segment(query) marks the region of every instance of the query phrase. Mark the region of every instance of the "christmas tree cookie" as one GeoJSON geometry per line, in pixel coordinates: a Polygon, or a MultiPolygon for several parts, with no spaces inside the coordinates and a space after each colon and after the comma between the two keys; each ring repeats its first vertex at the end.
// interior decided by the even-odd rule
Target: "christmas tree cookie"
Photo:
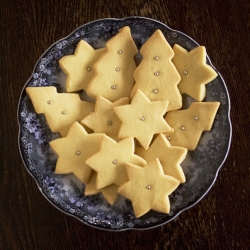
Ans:
{"type": "Polygon", "coordinates": [[[151,209],[155,211],[165,213],[169,213],[170,209],[170,204],[168,196],[179,186],[180,182],[173,177],[164,174],[163,169],[158,158],[157,158],[147,163],[144,167],[137,166],[133,164],[126,164],[126,168],[129,180],[121,185],[118,189],[118,192],[122,195],[131,200],[135,216],[138,218],[146,213],[151,209]]]}
{"type": "Polygon", "coordinates": [[[100,145],[103,134],[97,133],[88,134],[84,128],[76,121],[71,127],[67,136],[62,138],[57,139],[50,142],[50,145],[52,149],[58,157],[56,165],[55,174],[67,174],[72,173],[80,180],[85,184],[89,181],[92,173],[92,169],[85,163],[86,159],[88,158],[99,150],[100,145]]]}
{"type": "Polygon", "coordinates": [[[119,129],[121,125],[121,122],[114,111],[113,108],[117,106],[124,105],[129,103],[129,99],[130,98],[126,97],[121,98],[113,103],[101,96],[97,96],[95,106],[95,112],[91,113],[82,120],[81,119],[81,123],[92,129],[95,132],[99,133],[101,132],[106,134],[115,140],[117,140],[118,134],[119,129]]]}
{"type": "Polygon", "coordinates": [[[58,61],[62,69],[67,76],[66,83],[66,92],[74,92],[82,90],[86,91],[89,83],[93,76],[94,72],[93,68],[94,64],[103,52],[104,52],[105,48],[97,49],[96,50],[83,40],[80,40],[75,51],[74,55],[68,55],[63,57],[58,61]]]}
{"type": "Polygon", "coordinates": [[[59,132],[62,136],[66,136],[70,127],[75,121],[79,121],[89,114],[94,111],[94,104],[89,102],[82,101],[78,94],[68,93],[57,93],[56,88],[51,86],[49,87],[27,87],[26,92],[30,98],[37,114],[43,113],[50,128],[52,132],[59,132]]]}
{"type": "Polygon", "coordinates": [[[217,74],[214,69],[210,66],[206,64],[206,50],[204,46],[200,46],[193,49],[189,52],[183,48],[179,45],[175,44],[173,48],[175,54],[173,60],[172,60],[179,73],[181,76],[181,80],[178,86],[179,89],[182,94],[188,94],[193,98],[198,101],[202,101],[205,97],[206,90],[205,85],[211,81],[216,78],[217,74]]]}
{"type": "Polygon", "coordinates": [[[169,125],[172,127],[174,132],[170,132],[164,133],[172,146],[178,146],[186,148],[189,150],[194,150],[197,146],[203,131],[210,131],[212,127],[216,114],[220,104],[219,102],[193,102],[189,108],[185,110],[181,110],[173,111],[168,112],[165,118],[169,125]]]}
{"type": "Polygon", "coordinates": [[[171,128],[163,118],[167,110],[168,105],[169,101],[150,101],[145,94],[138,89],[130,104],[117,107],[114,107],[114,110],[119,118],[122,122],[122,124],[119,131],[118,138],[121,139],[129,137],[135,137],[144,149],[148,149],[154,134],[156,134],[171,131],[171,128]]]}
{"type": "Polygon", "coordinates": [[[52,86],[48,87],[27,87],[26,92],[30,98],[34,107],[35,111],[39,114],[43,113],[50,128],[52,132],[59,132],[62,136],[66,136],[70,127],[75,121],[79,121],[89,114],[94,111],[94,104],[89,102],[83,101],[80,98],[78,94],[72,93],[58,93],[55,87],[52,86]]]}
{"type": "Polygon", "coordinates": [[[136,82],[131,94],[132,98],[139,88],[150,100],[155,101],[161,101],[168,100],[169,102],[168,110],[173,110],[180,109],[182,105],[182,97],[179,90],[177,86],[181,79],[179,74],[177,70],[171,60],[173,58],[174,54],[173,50],[169,44],[160,30],[156,30],[150,38],[145,42],[141,48],[140,52],[143,57],[143,59],[139,65],[136,69],[134,73],[134,77],[136,82]]]}
{"type": "Polygon", "coordinates": [[[119,99],[122,97],[129,97],[132,89],[134,85],[134,81],[133,74],[136,67],[134,57],[138,52],[137,48],[131,36],[130,29],[127,25],[119,30],[119,33],[109,40],[107,42],[105,47],[106,49],[104,53],[100,57],[94,66],[94,70],[95,72],[93,77],[87,88],[87,92],[90,97],[95,98],[100,95],[113,102],[114,101],[119,99]]]}
{"type": "Polygon", "coordinates": [[[148,162],[156,158],[158,158],[159,159],[164,171],[164,174],[172,176],[178,180],[181,182],[179,183],[184,183],[186,179],[185,180],[185,175],[180,165],[184,160],[187,154],[187,149],[182,147],[175,146],[171,146],[169,142],[163,134],[159,134],[153,142],[151,146],[146,150],[141,147],[137,147],[135,151],[136,154],[140,156],[148,162]]]}

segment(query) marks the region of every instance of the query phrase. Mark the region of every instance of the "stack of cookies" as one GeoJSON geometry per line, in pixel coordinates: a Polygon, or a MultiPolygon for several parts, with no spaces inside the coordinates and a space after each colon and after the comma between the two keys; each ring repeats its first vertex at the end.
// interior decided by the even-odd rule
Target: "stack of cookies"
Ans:
{"type": "Polygon", "coordinates": [[[72,173],[85,184],[85,196],[101,193],[110,204],[114,204],[120,194],[131,200],[135,216],[139,217],[151,210],[169,214],[170,208],[169,195],[182,183],[186,181],[181,164],[184,160],[189,150],[195,150],[201,137],[203,131],[209,131],[212,127],[214,119],[220,104],[216,102],[202,102],[206,94],[205,85],[213,80],[218,75],[206,62],[206,51],[203,46],[197,47],[189,52],[177,44],[171,47],[160,30],[156,30],[140,49],[142,60],[137,67],[133,57],[138,54],[138,50],[131,35],[130,28],[127,26],[120,29],[118,33],[107,42],[105,48],[94,49],[82,39],[78,44],[74,54],[62,57],[59,62],[62,69],[67,74],[66,85],[66,93],[57,93],[56,87],[27,87],[26,91],[30,98],[37,113],[44,113],[51,131],[60,133],[62,137],[50,142],[51,149],[58,155],[55,174],[67,174],[72,173]],[[182,94],[186,94],[197,100],[187,109],[182,109],[182,94]],[[84,91],[95,100],[95,104],[80,99],[79,91],[84,91]]]}

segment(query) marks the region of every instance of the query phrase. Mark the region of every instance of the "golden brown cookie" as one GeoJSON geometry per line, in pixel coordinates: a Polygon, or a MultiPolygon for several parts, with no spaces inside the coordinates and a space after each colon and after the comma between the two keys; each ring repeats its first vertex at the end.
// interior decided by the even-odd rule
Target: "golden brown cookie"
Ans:
{"type": "Polygon", "coordinates": [[[94,170],[97,172],[97,178],[96,185],[98,189],[105,187],[112,184],[120,185],[127,180],[127,175],[125,167],[126,162],[133,163],[139,165],[143,165],[147,162],[142,158],[134,154],[135,147],[134,144],[134,140],[132,137],[121,140],[118,142],[107,136],[105,134],[102,139],[100,148],[98,152],[91,156],[86,160],[86,164],[90,166],[94,170]]]}
{"type": "Polygon", "coordinates": [[[147,149],[150,144],[154,134],[166,132],[171,130],[170,126],[166,122],[163,117],[166,112],[168,105],[168,101],[150,101],[142,91],[138,90],[137,91],[130,104],[117,107],[114,107],[114,110],[119,118],[122,122],[122,124],[119,131],[118,138],[121,139],[129,137],[133,137],[137,139],[143,148],[147,149]]]}
{"type": "Polygon", "coordinates": [[[101,96],[97,96],[95,106],[95,111],[91,113],[82,120],[81,123],[92,129],[95,132],[104,133],[106,134],[115,140],[117,140],[118,134],[119,128],[120,130],[121,123],[120,119],[119,119],[113,109],[114,107],[127,104],[129,103],[129,99],[130,98],[126,97],[121,98],[113,103],[101,96]]]}
{"type": "Polygon", "coordinates": [[[169,125],[174,129],[173,133],[170,132],[164,133],[167,138],[172,146],[178,146],[186,148],[189,150],[194,150],[197,146],[203,131],[207,131],[211,130],[216,114],[220,104],[219,102],[193,102],[189,108],[185,110],[181,110],[173,111],[168,112],[165,118],[169,125]]]}
{"type": "Polygon", "coordinates": [[[47,122],[52,132],[59,132],[62,136],[66,136],[70,127],[75,121],[79,121],[89,114],[94,111],[94,104],[89,102],[83,101],[80,98],[78,94],[72,93],[58,93],[55,87],[52,86],[48,87],[27,87],[26,92],[30,98],[34,107],[35,111],[39,114],[44,113],[47,122]]]}
{"type": "Polygon", "coordinates": [[[95,74],[92,79],[87,88],[87,92],[90,97],[95,98],[100,95],[113,102],[114,101],[119,99],[122,97],[129,97],[132,89],[134,85],[134,81],[133,74],[136,67],[134,57],[138,52],[137,48],[131,36],[130,29],[127,25],[119,30],[119,33],[107,41],[105,48],[106,48],[105,52],[99,58],[94,67],[95,74]]]}
{"type": "Polygon", "coordinates": [[[88,158],[99,150],[100,145],[103,134],[99,133],[88,134],[84,128],[76,121],[71,127],[66,137],[61,138],[51,141],[50,145],[52,149],[57,155],[58,157],[56,165],[55,174],[67,174],[72,173],[81,181],[86,184],[91,176],[92,170],[85,162],[87,158],[88,158]]]}
{"type": "Polygon", "coordinates": [[[168,196],[178,187],[180,182],[173,177],[164,174],[163,169],[158,158],[157,158],[147,163],[144,167],[137,166],[133,164],[126,164],[126,167],[129,180],[123,184],[118,188],[118,192],[122,195],[131,200],[135,216],[138,218],[146,213],[151,209],[155,211],[165,213],[169,213],[170,209],[170,204],[168,196]]]}
{"type": "Polygon", "coordinates": [[[217,74],[213,68],[206,63],[206,50],[204,46],[200,46],[193,49],[189,52],[183,48],[179,45],[175,44],[173,48],[175,54],[173,60],[172,60],[179,73],[181,76],[181,80],[178,86],[179,89],[182,94],[188,94],[193,98],[198,101],[202,101],[205,97],[206,90],[205,85],[212,81],[212,80],[216,78],[217,74]]]}
{"type": "Polygon", "coordinates": [[[94,64],[100,56],[105,50],[104,48],[96,49],[96,50],[83,40],[80,40],[76,48],[74,55],[68,55],[63,57],[58,61],[62,69],[67,76],[66,81],[66,92],[76,92],[82,90],[86,91],[89,83],[93,76],[94,72],[93,68],[94,64]]]}
{"type": "Polygon", "coordinates": [[[164,174],[172,176],[178,180],[183,184],[186,180],[185,175],[182,168],[180,164],[183,162],[187,154],[187,149],[182,147],[175,146],[171,146],[169,142],[163,134],[159,134],[153,142],[151,146],[146,150],[141,147],[136,147],[135,152],[136,154],[140,156],[148,162],[156,158],[158,158],[159,159],[164,171],[164,174]]]}
{"type": "Polygon", "coordinates": [[[182,97],[179,90],[177,86],[181,79],[179,74],[177,70],[171,60],[173,58],[174,54],[173,50],[169,44],[160,30],[156,30],[152,35],[143,45],[140,50],[140,52],[143,57],[143,59],[139,65],[136,69],[134,73],[134,77],[136,82],[134,87],[131,93],[132,98],[139,88],[151,101],[163,101],[168,100],[169,102],[168,110],[173,110],[180,109],[182,105],[182,97]]]}

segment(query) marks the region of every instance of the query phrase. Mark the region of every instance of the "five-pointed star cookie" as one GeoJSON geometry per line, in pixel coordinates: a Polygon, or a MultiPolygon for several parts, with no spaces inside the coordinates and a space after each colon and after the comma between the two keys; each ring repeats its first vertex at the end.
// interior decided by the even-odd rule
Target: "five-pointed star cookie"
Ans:
{"type": "Polygon", "coordinates": [[[120,185],[127,180],[127,175],[125,167],[125,163],[133,163],[139,165],[143,165],[147,162],[141,157],[134,154],[135,147],[134,144],[134,140],[132,137],[124,139],[118,142],[109,137],[104,135],[102,139],[101,144],[99,151],[86,160],[86,164],[90,166],[94,170],[97,172],[97,178],[96,185],[98,189],[99,189],[112,184],[120,185]]]}
{"type": "Polygon", "coordinates": [[[87,86],[93,76],[94,72],[93,68],[94,64],[100,56],[105,50],[104,48],[96,49],[96,50],[83,40],[80,40],[75,51],[74,55],[69,55],[62,57],[59,61],[59,63],[64,72],[67,76],[66,83],[66,88],[67,92],[74,92],[82,90],[87,90],[87,86]]]}
{"type": "Polygon", "coordinates": [[[150,38],[145,42],[141,48],[140,52],[143,57],[143,59],[139,65],[136,69],[134,73],[134,77],[136,82],[134,87],[131,93],[132,98],[139,88],[151,101],[161,101],[168,100],[169,102],[168,110],[175,110],[181,108],[182,104],[182,97],[179,90],[177,86],[181,79],[179,74],[177,70],[171,60],[173,58],[174,54],[173,50],[169,44],[160,30],[156,30],[150,38]]]}
{"type": "Polygon", "coordinates": [[[113,108],[117,106],[124,105],[129,103],[129,99],[130,98],[126,97],[121,98],[113,103],[101,96],[98,96],[96,100],[95,107],[95,112],[91,113],[82,120],[81,123],[87,126],[93,130],[95,132],[101,132],[106,134],[115,140],[117,140],[119,128],[120,128],[121,122],[114,111],[113,108]]]}
{"type": "Polygon", "coordinates": [[[55,87],[49,86],[51,87],[27,87],[26,91],[31,100],[35,110],[39,114],[44,113],[47,122],[52,132],[59,132],[62,136],[66,136],[71,125],[76,121],[82,120],[85,116],[94,111],[94,104],[89,102],[82,101],[77,93],[58,93],[55,87]]]}
{"type": "Polygon", "coordinates": [[[184,183],[186,179],[185,180],[185,175],[180,165],[184,160],[187,154],[187,149],[182,147],[175,146],[171,146],[169,142],[163,134],[159,134],[150,147],[146,150],[141,147],[137,147],[135,151],[135,153],[143,158],[148,162],[156,158],[158,158],[159,159],[162,166],[165,174],[168,175],[172,176],[178,180],[181,182],[179,183],[184,183]]]}
{"type": "Polygon", "coordinates": [[[118,193],[122,195],[131,200],[135,216],[138,218],[146,213],[151,209],[155,211],[165,213],[169,213],[170,209],[170,204],[168,196],[177,188],[180,182],[172,176],[165,175],[162,167],[158,158],[157,158],[152,161],[148,162],[145,166],[141,167],[133,164],[126,164],[126,167],[129,180],[121,185],[118,189],[118,193]]]}
{"type": "Polygon", "coordinates": [[[193,102],[189,108],[185,110],[181,110],[173,111],[168,112],[165,118],[168,123],[173,129],[173,133],[164,133],[172,146],[180,146],[188,149],[189,150],[194,150],[197,146],[203,131],[207,131],[211,130],[216,114],[220,104],[219,102],[193,102]]]}
{"type": "Polygon", "coordinates": [[[50,142],[50,145],[53,151],[58,155],[58,159],[56,165],[55,174],[67,174],[72,173],[81,181],[86,184],[91,176],[92,170],[86,163],[85,165],[85,160],[98,151],[103,134],[99,133],[88,134],[84,128],[76,121],[71,127],[67,136],[66,137],[57,139],[50,142]]]}
{"type": "Polygon", "coordinates": [[[95,73],[92,79],[87,88],[87,92],[90,97],[95,98],[100,95],[113,102],[114,101],[119,99],[122,97],[129,97],[132,89],[134,85],[134,81],[133,74],[136,67],[134,57],[138,52],[137,48],[135,44],[131,35],[130,29],[127,25],[119,30],[119,33],[107,41],[105,48],[106,48],[105,52],[99,58],[94,67],[95,73]]]}
{"type": "Polygon", "coordinates": [[[170,126],[166,122],[163,117],[166,112],[168,105],[168,101],[150,101],[142,91],[138,90],[134,96],[130,105],[125,105],[113,108],[119,118],[122,122],[119,132],[118,137],[120,139],[128,137],[133,137],[137,139],[142,146],[146,149],[148,148],[150,144],[154,134],[166,132],[171,130],[170,126]]]}
{"type": "Polygon", "coordinates": [[[86,183],[85,193],[84,193],[86,196],[100,194],[98,193],[102,193],[103,197],[107,200],[109,204],[113,205],[117,200],[119,196],[118,191],[117,193],[118,186],[114,184],[112,184],[103,188],[99,189],[97,189],[96,184],[97,173],[94,171],[93,172],[87,184],[86,183]]]}
{"type": "Polygon", "coordinates": [[[204,85],[216,78],[217,74],[214,69],[210,66],[206,64],[206,50],[204,46],[200,46],[193,49],[189,52],[183,48],[179,45],[175,44],[173,48],[175,54],[173,60],[172,60],[179,73],[181,76],[181,80],[178,86],[179,89],[182,94],[187,94],[194,98],[195,100],[200,101],[204,100],[206,90],[204,85]]]}

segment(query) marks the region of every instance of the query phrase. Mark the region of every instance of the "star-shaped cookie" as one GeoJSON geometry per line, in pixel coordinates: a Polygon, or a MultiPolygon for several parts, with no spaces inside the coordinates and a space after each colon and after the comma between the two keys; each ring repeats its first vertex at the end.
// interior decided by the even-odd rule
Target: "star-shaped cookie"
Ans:
{"type": "Polygon", "coordinates": [[[117,107],[114,107],[114,110],[119,118],[122,122],[119,132],[118,137],[120,139],[128,137],[133,137],[137,139],[142,146],[146,149],[148,148],[150,144],[154,134],[166,132],[171,130],[170,126],[166,122],[163,117],[166,112],[168,105],[168,101],[150,101],[142,91],[138,90],[137,91],[130,104],[117,107]]]}
{"type": "Polygon", "coordinates": [[[106,186],[113,184],[120,185],[127,180],[127,175],[125,167],[125,163],[133,163],[139,165],[143,165],[147,162],[141,157],[134,154],[135,147],[134,144],[134,140],[132,137],[121,140],[118,142],[107,136],[105,134],[102,139],[101,144],[99,151],[86,160],[86,164],[90,166],[94,170],[97,172],[97,178],[96,185],[98,189],[100,189],[106,186]]]}
{"type": "Polygon", "coordinates": [[[104,48],[96,49],[96,50],[86,42],[84,40],[80,40],[73,55],[68,55],[63,57],[58,61],[62,69],[67,76],[66,83],[66,92],[74,92],[82,90],[86,91],[89,83],[93,76],[94,72],[93,68],[94,64],[100,56],[105,50],[104,48]]]}
{"type": "Polygon", "coordinates": [[[114,184],[112,184],[103,188],[99,189],[97,189],[96,184],[97,173],[94,171],[93,172],[87,184],[86,183],[85,193],[84,193],[86,196],[100,194],[98,193],[102,193],[103,197],[107,200],[110,205],[113,205],[117,200],[119,196],[118,191],[117,193],[118,186],[114,184]]]}
{"type": "Polygon", "coordinates": [[[105,48],[106,48],[105,52],[101,56],[96,63],[94,67],[95,73],[92,79],[87,88],[87,92],[90,97],[95,98],[100,95],[113,102],[114,101],[119,99],[122,97],[129,97],[132,89],[134,85],[134,81],[133,74],[136,67],[134,57],[138,52],[137,48],[135,44],[131,35],[130,29],[127,25],[119,30],[119,33],[107,41],[105,48]]]}
{"type": "Polygon", "coordinates": [[[184,183],[186,179],[185,180],[185,175],[180,165],[184,160],[187,154],[187,149],[182,147],[175,146],[171,146],[169,142],[163,134],[159,134],[150,147],[146,150],[141,147],[137,147],[135,150],[135,153],[140,156],[148,162],[156,158],[158,158],[159,159],[164,171],[164,174],[172,176],[175,178],[181,182],[179,183],[184,183]]]}
{"type": "Polygon", "coordinates": [[[31,100],[35,110],[39,114],[44,113],[47,122],[52,132],[59,132],[62,136],[66,136],[70,127],[75,121],[79,121],[83,119],[87,115],[94,111],[94,104],[89,102],[82,101],[77,93],[57,93],[56,87],[50,86],[48,87],[27,87],[26,91],[31,100]]]}
{"type": "Polygon", "coordinates": [[[204,46],[200,46],[193,49],[189,52],[183,48],[179,45],[175,44],[173,48],[175,54],[172,60],[179,73],[181,76],[181,80],[178,86],[179,89],[182,94],[187,94],[194,98],[194,99],[198,101],[202,101],[205,97],[206,90],[205,85],[211,81],[216,78],[217,74],[213,68],[206,63],[206,50],[204,46]]]}
{"type": "Polygon", "coordinates": [[[220,104],[219,102],[193,102],[189,108],[185,110],[181,110],[173,111],[168,112],[165,118],[169,125],[173,128],[173,132],[164,133],[167,138],[172,146],[178,146],[186,148],[191,151],[191,150],[195,150],[197,146],[203,131],[210,131],[212,127],[216,114],[220,104]]]}
{"type": "Polygon", "coordinates": [[[76,121],[71,127],[67,136],[66,137],[57,139],[50,142],[51,149],[58,155],[55,172],[57,174],[67,174],[72,173],[81,181],[86,184],[91,176],[92,170],[85,162],[87,158],[88,158],[99,150],[100,145],[103,134],[99,133],[88,134],[84,128],[76,121]]]}
{"type": "Polygon", "coordinates": [[[126,97],[121,98],[114,102],[113,103],[101,96],[98,96],[96,99],[95,108],[95,112],[91,113],[82,120],[81,123],[87,126],[93,130],[95,132],[104,133],[106,134],[115,140],[117,140],[119,128],[120,128],[121,122],[114,111],[113,108],[117,106],[124,105],[129,103],[129,99],[130,98],[126,97]]]}
{"type": "Polygon", "coordinates": [[[134,87],[131,93],[132,98],[139,88],[151,101],[161,101],[168,100],[169,102],[168,110],[173,110],[180,109],[182,105],[182,97],[179,90],[177,86],[181,79],[179,74],[177,70],[171,60],[173,58],[174,54],[173,50],[169,44],[160,30],[156,30],[152,35],[143,45],[140,50],[140,52],[143,57],[142,61],[136,69],[134,73],[134,77],[136,82],[134,87]]]}
{"type": "Polygon", "coordinates": [[[148,162],[145,166],[141,167],[133,164],[126,164],[126,167],[129,180],[121,185],[118,189],[118,193],[122,195],[131,200],[135,216],[138,218],[146,213],[151,209],[155,211],[165,213],[169,213],[170,209],[170,204],[168,196],[177,188],[180,182],[173,177],[164,174],[163,169],[158,158],[157,158],[152,161],[148,162]]]}

